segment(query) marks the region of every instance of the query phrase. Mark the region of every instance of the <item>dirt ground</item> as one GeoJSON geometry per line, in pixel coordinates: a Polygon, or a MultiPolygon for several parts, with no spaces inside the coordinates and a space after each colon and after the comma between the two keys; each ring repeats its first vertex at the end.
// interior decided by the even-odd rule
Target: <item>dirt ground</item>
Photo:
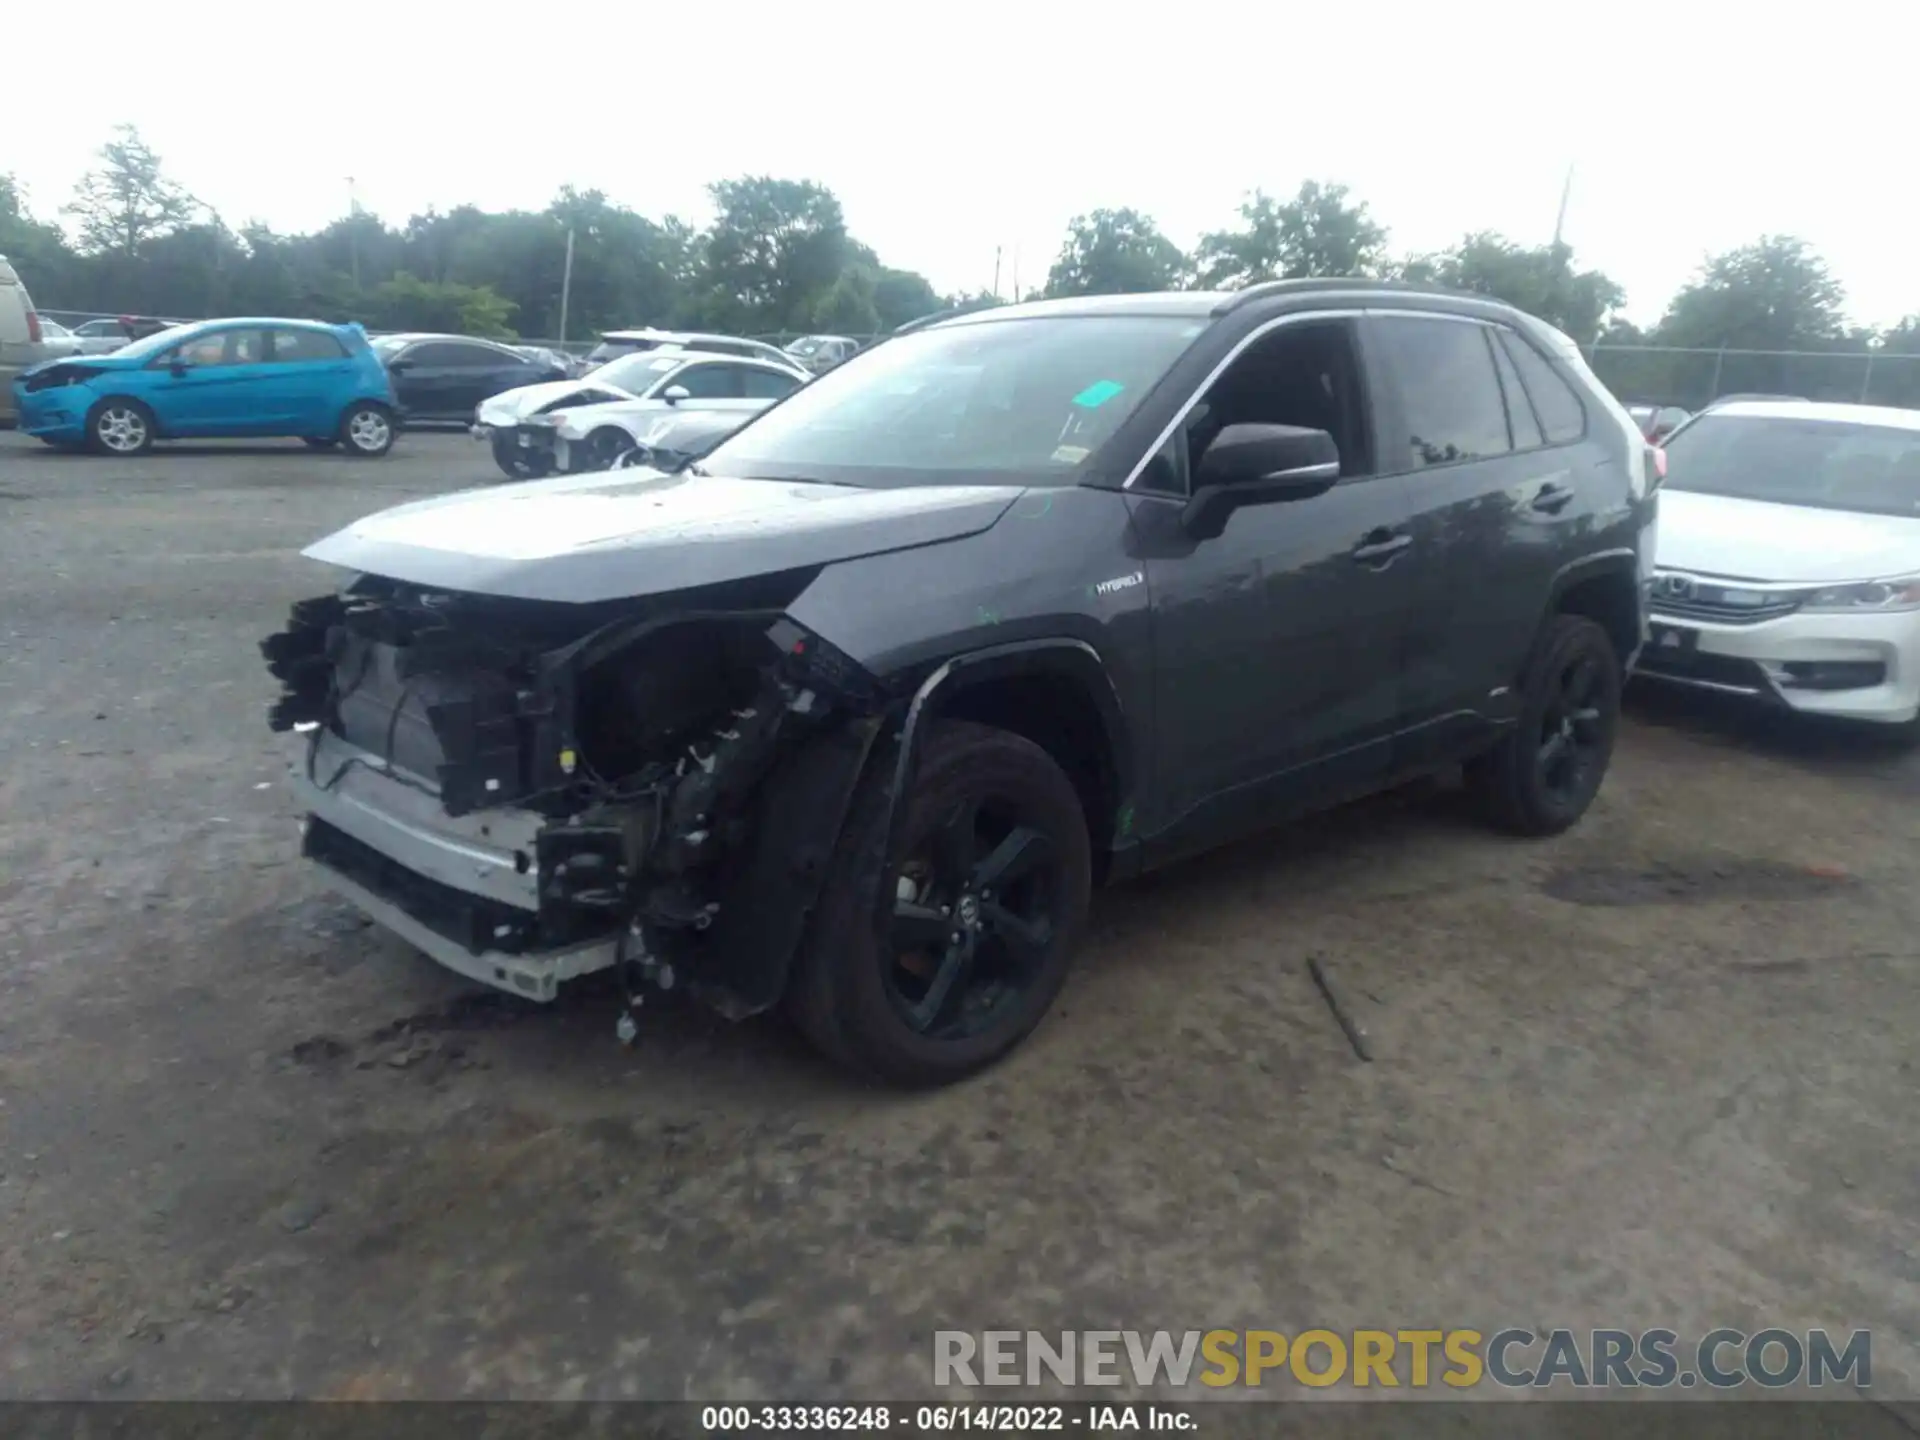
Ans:
{"type": "Polygon", "coordinates": [[[0,1397],[919,1397],[929,1392],[934,1329],[1455,1326],[1872,1327],[1876,1391],[1911,1395],[1920,1379],[1920,1131],[1915,1125],[1920,761],[1879,742],[1650,697],[1637,700],[1596,813],[1560,841],[1516,844],[1481,830],[1445,788],[1379,799],[1100,898],[1094,938],[1053,1020],[1007,1065],[954,1091],[910,1098],[852,1087],[771,1020],[732,1026],[692,1009],[653,1009],[633,1051],[614,1042],[611,996],[593,987],[544,1010],[481,993],[361,924],[296,861],[295,813],[279,782],[292,747],[263,723],[273,688],[254,648],[294,600],[333,583],[297,547],[371,508],[493,477],[486,454],[463,436],[408,436],[383,463],[309,454],[297,445],[179,448],[127,463],[62,455],[0,432],[0,1397]],[[1311,955],[1335,968],[1375,1043],[1373,1063],[1357,1060],[1305,971],[1311,955]]]}

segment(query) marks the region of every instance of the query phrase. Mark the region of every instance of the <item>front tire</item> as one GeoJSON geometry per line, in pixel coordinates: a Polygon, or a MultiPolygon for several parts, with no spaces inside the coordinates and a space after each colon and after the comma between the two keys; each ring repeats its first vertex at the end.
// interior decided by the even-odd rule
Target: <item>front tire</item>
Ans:
{"type": "Polygon", "coordinates": [[[1564,832],[1584,815],[1601,785],[1609,762],[1619,719],[1622,679],[1620,660],[1604,628],[1580,615],[1554,615],[1525,676],[1519,722],[1492,751],[1467,765],[1467,782],[1492,822],[1513,834],[1542,837],[1564,832]]]}
{"type": "Polygon", "coordinates": [[[396,437],[396,426],[392,412],[386,406],[372,402],[362,402],[349,407],[342,417],[337,435],[338,440],[347,453],[362,458],[380,458],[389,452],[396,437]]]}
{"type": "Polygon", "coordinates": [[[905,1086],[949,1084],[993,1064],[1024,1039],[1047,1014],[1064,981],[1091,899],[1091,856],[1085,816],[1072,782],[1046,751],[1019,735],[971,723],[942,721],[930,735],[899,820],[899,865],[880,875],[893,768],[883,761],[861,782],[786,997],[789,1014],[818,1049],[854,1071],[905,1086]],[[886,925],[875,918],[881,893],[892,899],[886,925]]]}
{"type": "Polygon", "coordinates": [[[616,427],[604,426],[590,433],[585,442],[589,457],[587,468],[597,471],[613,469],[623,455],[635,448],[635,442],[627,432],[616,427]]]}
{"type": "Polygon", "coordinates": [[[536,450],[524,450],[495,437],[492,443],[492,451],[497,464],[510,479],[520,481],[545,478],[552,471],[552,459],[550,455],[536,450]]]}
{"type": "Polygon", "coordinates": [[[155,424],[152,412],[140,402],[122,397],[111,397],[96,404],[89,413],[86,424],[87,444],[95,453],[123,457],[143,455],[151,449],[154,438],[155,424]]]}

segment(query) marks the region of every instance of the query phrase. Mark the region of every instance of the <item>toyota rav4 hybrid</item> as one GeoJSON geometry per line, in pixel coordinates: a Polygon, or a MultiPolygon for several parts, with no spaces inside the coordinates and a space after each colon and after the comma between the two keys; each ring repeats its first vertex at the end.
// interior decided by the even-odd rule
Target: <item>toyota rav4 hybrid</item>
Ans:
{"type": "Polygon", "coordinates": [[[613,966],[630,1007],[652,986],[684,986],[732,1016],[782,1007],[823,1051],[861,1072],[904,1084],[946,1082],[990,1064],[1034,1029],[1060,989],[1094,889],[1308,810],[1460,761],[1493,818],[1523,835],[1558,833],[1586,811],[1609,763],[1624,667],[1641,644],[1655,502],[1652,451],[1564,336],[1502,304],[1419,289],[1325,280],[1009,306],[925,325],[813,380],[676,474],[634,469],[442,497],[387,510],[318,541],[305,554],[353,572],[339,592],[304,601],[262,649],[283,687],[271,724],[306,732],[292,779],[306,813],[303,850],[365,912],[457,972],[540,1001],[580,972],[613,966]]]}

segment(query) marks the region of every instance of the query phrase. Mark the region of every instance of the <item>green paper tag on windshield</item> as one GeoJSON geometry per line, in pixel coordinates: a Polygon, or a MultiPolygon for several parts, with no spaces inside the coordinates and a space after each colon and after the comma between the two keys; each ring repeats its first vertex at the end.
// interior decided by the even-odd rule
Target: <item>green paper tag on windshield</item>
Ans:
{"type": "Polygon", "coordinates": [[[1072,403],[1083,408],[1097,408],[1121,393],[1125,387],[1120,383],[1109,380],[1103,380],[1094,383],[1073,398],[1072,403]]]}

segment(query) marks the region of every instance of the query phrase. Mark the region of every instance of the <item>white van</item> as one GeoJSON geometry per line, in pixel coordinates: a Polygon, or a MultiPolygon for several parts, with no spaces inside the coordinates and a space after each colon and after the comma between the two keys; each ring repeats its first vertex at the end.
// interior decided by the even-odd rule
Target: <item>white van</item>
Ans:
{"type": "Polygon", "coordinates": [[[11,424],[15,419],[15,404],[12,389],[13,381],[20,371],[45,357],[40,322],[26,288],[4,256],[0,256],[0,423],[11,424]]]}

